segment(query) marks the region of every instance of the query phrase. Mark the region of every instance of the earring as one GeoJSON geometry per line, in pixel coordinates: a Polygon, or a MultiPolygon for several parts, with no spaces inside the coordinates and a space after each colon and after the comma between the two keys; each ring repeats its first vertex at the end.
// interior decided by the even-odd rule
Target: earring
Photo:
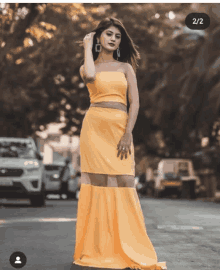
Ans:
{"type": "Polygon", "coordinates": [[[101,44],[96,44],[95,47],[95,51],[97,52],[101,52],[101,44]],[[98,50],[98,46],[100,46],[99,48],[98,50]]]}
{"type": "Polygon", "coordinates": [[[120,51],[118,47],[117,50],[117,57],[120,57],[120,51]]]}

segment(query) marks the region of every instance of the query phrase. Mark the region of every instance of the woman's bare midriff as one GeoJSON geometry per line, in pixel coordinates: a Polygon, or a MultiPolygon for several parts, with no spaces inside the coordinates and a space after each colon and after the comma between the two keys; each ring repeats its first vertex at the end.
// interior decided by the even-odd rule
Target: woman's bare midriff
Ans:
{"type": "Polygon", "coordinates": [[[96,107],[111,108],[121,110],[126,112],[127,114],[127,106],[124,104],[119,102],[109,101],[107,102],[103,102],[93,103],[89,106],[92,107],[96,107]]]}

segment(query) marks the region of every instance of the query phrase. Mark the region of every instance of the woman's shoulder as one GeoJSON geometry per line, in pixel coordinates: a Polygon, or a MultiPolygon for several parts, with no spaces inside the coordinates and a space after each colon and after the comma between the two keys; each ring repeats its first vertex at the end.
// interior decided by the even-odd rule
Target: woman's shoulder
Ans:
{"type": "Polygon", "coordinates": [[[134,70],[131,64],[127,62],[122,64],[125,64],[123,65],[126,72],[133,71],[134,70]]]}
{"type": "Polygon", "coordinates": [[[127,63],[123,63],[123,67],[124,71],[126,77],[133,75],[135,75],[134,69],[133,68],[131,64],[126,62],[127,63]]]}

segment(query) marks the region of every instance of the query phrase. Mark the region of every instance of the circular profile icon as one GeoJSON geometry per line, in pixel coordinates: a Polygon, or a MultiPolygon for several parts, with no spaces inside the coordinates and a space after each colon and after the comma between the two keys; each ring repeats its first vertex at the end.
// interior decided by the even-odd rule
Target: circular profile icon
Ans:
{"type": "Polygon", "coordinates": [[[17,268],[21,268],[25,266],[27,261],[27,259],[24,253],[18,251],[13,253],[11,254],[13,255],[11,255],[9,260],[12,267],[17,268]]]}

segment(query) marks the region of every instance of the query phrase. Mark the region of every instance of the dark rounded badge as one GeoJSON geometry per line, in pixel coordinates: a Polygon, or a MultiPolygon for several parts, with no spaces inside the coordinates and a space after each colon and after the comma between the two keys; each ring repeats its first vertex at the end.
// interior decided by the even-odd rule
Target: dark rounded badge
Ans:
{"type": "Polygon", "coordinates": [[[192,13],[188,14],[185,20],[185,23],[187,27],[193,30],[203,30],[209,27],[210,23],[210,18],[207,14],[203,13],[192,13]]]}
{"type": "Polygon", "coordinates": [[[11,254],[13,255],[11,255],[9,260],[12,267],[17,268],[21,268],[25,266],[27,261],[27,259],[24,253],[18,251],[13,253],[11,254]]]}

